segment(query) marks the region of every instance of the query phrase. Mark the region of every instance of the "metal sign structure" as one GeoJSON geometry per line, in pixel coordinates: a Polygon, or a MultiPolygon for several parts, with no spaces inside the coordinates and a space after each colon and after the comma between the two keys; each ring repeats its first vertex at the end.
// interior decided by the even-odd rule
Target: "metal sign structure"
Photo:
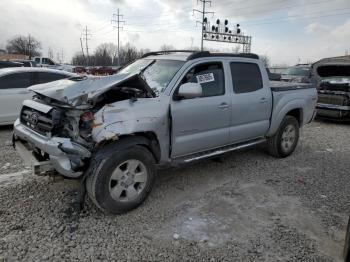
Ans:
{"type": "Polygon", "coordinates": [[[236,25],[234,29],[229,29],[227,20],[223,21],[225,22],[221,24],[219,19],[217,20],[215,25],[210,26],[210,22],[207,21],[206,17],[203,22],[203,40],[208,41],[221,42],[228,43],[241,44],[243,48],[243,53],[251,53],[251,43],[252,37],[244,35],[241,30],[239,24],[236,25]]]}

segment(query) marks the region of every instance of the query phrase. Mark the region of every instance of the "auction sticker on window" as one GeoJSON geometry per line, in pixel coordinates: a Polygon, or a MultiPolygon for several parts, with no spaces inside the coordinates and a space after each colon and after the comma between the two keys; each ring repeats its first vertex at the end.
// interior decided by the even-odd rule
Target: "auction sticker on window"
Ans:
{"type": "Polygon", "coordinates": [[[215,81],[214,74],[212,73],[206,73],[208,74],[204,74],[196,76],[197,80],[199,84],[211,82],[215,81]]]}

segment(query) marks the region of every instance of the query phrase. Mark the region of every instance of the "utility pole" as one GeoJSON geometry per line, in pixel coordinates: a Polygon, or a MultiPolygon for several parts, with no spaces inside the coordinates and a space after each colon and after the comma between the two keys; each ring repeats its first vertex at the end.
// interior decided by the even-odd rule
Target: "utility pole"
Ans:
{"type": "Polygon", "coordinates": [[[89,58],[89,55],[88,40],[90,40],[89,37],[91,37],[91,33],[89,33],[89,31],[87,27],[87,25],[83,31],[83,35],[84,35],[83,39],[85,40],[86,50],[87,59],[86,60],[86,65],[88,65],[89,61],[88,62],[89,58]]]}
{"type": "Polygon", "coordinates": [[[118,62],[118,66],[120,66],[120,29],[124,29],[123,28],[121,25],[121,24],[125,24],[125,21],[119,19],[124,16],[122,15],[121,15],[118,7],[117,12],[117,14],[114,13],[112,17],[111,23],[117,23],[117,26],[114,26],[114,28],[117,28],[117,46],[118,62]],[[112,19],[115,17],[116,17],[116,19],[112,19]]]}
{"type": "Polygon", "coordinates": [[[28,51],[29,59],[32,59],[31,54],[31,38],[29,33],[28,38],[28,51]]]}
{"type": "MultiPolygon", "coordinates": [[[[84,60],[85,60],[84,50],[83,47],[82,38],[80,38],[80,41],[82,53],[84,60]]],[[[86,61],[85,62],[86,64],[86,61]]]]}
{"type": "Polygon", "coordinates": [[[214,12],[205,12],[206,4],[210,3],[209,4],[211,7],[211,2],[210,0],[197,0],[197,5],[199,1],[202,3],[202,10],[194,9],[193,10],[193,15],[196,11],[197,12],[202,14],[202,20],[200,21],[196,21],[196,25],[197,23],[201,24],[201,51],[203,51],[203,36],[204,26],[205,26],[207,22],[205,16],[206,14],[210,14],[214,15],[214,12]]]}

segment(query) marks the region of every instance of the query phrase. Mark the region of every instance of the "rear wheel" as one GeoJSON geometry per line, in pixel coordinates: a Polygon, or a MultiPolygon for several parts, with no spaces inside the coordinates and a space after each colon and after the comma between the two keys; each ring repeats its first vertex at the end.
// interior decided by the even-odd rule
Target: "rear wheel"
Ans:
{"type": "Polygon", "coordinates": [[[153,156],[150,151],[143,147],[138,145],[115,152],[111,152],[104,156],[99,163],[95,163],[92,172],[87,179],[87,191],[89,196],[98,207],[103,211],[118,214],[126,212],[139,206],[147,197],[153,187],[155,175],[155,161],[153,156]]]}
{"type": "Polygon", "coordinates": [[[297,145],[299,138],[299,124],[296,118],[292,116],[287,115],[283,120],[278,130],[274,136],[268,139],[267,144],[268,152],[273,156],[281,158],[289,156],[295,149],[297,145]]]}

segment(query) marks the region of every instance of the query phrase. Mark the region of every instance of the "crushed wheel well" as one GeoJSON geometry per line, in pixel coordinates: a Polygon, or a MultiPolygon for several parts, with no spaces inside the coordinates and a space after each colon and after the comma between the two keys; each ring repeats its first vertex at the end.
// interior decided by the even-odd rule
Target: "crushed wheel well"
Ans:
{"type": "Polygon", "coordinates": [[[124,135],[120,136],[118,140],[123,140],[127,138],[134,137],[138,137],[146,139],[142,141],[148,141],[140,143],[141,146],[145,146],[153,155],[157,163],[159,163],[161,155],[160,147],[157,136],[156,135],[154,132],[139,132],[129,135],[124,135]]]}
{"type": "Polygon", "coordinates": [[[303,122],[303,118],[302,109],[298,108],[300,109],[294,109],[288,112],[287,115],[288,115],[292,116],[296,118],[299,124],[299,126],[301,126],[303,122]]]}

